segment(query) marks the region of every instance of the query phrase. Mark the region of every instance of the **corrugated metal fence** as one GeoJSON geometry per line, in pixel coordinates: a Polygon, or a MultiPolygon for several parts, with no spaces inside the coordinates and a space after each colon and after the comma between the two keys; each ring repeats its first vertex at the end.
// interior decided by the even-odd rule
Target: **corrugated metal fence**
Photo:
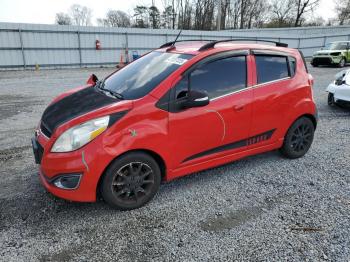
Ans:
{"type": "MultiPolygon", "coordinates": [[[[0,23],[0,69],[28,69],[36,66],[56,68],[63,67],[84,67],[116,65],[120,60],[120,55],[125,53],[125,49],[129,50],[128,59],[132,60],[132,52],[142,54],[163,44],[174,39],[179,30],[155,29],[116,28],[67,26],[30,24],[0,23]],[[98,38],[101,44],[101,50],[96,50],[95,42],[98,38]]],[[[246,38],[254,40],[261,39],[288,43],[290,47],[299,48],[308,58],[315,51],[319,49],[329,42],[343,40],[350,40],[350,26],[340,27],[320,27],[285,29],[261,29],[226,31],[183,31],[180,39],[223,39],[246,38]]],[[[127,60],[124,55],[123,60],[127,60]]]]}

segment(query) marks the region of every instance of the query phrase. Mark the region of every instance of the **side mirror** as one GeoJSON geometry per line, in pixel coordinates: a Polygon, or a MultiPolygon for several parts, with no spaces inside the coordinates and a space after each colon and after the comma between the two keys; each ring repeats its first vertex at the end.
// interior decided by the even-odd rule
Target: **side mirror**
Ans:
{"type": "Polygon", "coordinates": [[[94,74],[92,74],[89,78],[86,83],[89,85],[95,85],[98,80],[98,77],[94,74]]]}
{"type": "Polygon", "coordinates": [[[191,90],[187,94],[187,98],[182,104],[183,108],[202,107],[208,105],[210,101],[208,95],[205,93],[204,92],[191,90]]]}

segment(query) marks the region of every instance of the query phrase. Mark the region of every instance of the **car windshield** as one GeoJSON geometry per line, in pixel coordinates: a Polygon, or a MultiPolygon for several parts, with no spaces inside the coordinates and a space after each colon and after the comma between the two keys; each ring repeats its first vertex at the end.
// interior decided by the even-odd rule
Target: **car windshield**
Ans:
{"type": "Polygon", "coordinates": [[[125,99],[135,99],[143,97],[151,91],[173,72],[193,57],[193,55],[185,54],[167,53],[154,51],[138,59],[105,79],[104,84],[104,88],[120,94],[125,99]]]}
{"type": "Polygon", "coordinates": [[[333,43],[329,43],[325,46],[325,50],[346,50],[347,48],[347,42],[335,42],[333,43]]]}

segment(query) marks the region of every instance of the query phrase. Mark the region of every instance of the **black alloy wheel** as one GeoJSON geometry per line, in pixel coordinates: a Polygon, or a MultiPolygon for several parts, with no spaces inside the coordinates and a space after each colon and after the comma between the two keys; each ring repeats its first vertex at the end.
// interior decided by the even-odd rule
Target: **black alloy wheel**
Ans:
{"type": "Polygon", "coordinates": [[[289,158],[298,158],[304,156],[311,146],[313,141],[315,128],[313,123],[308,117],[303,117],[299,119],[290,127],[284,140],[284,143],[280,151],[285,156],[289,158]]]}
{"type": "Polygon", "coordinates": [[[102,196],[107,203],[116,208],[123,210],[128,210],[138,208],[147,203],[155,194],[158,190],[160,184],[161,178],[160,170],[158,165],[154,159],[148,155],[143,153],[132,153],[114,161],[111,166],[106,172],[102,185],[102,196]]]}
{"type": "Polygon", "coordinates": [[[112,183],[113,191],[115,197],[122,201],[134,201],[136,202],[146,196],[149,192],[151,188],[150,184],[154,184],[154,175],[152,170],[147,164],[139,162],[132,162],[118,169],[115,175],[112,183]]]}

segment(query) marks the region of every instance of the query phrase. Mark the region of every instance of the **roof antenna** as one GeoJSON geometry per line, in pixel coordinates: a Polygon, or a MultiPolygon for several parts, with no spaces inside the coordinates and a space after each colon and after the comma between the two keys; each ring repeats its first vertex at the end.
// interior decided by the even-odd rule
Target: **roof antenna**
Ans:
{"type": "Polygon", "coordinates": [[[180,31],[173,42],[172,41],[172,45],[168,48],[167,47],[166,51],[171,51],[169,50],[175,49],[175,44],[182,32],[182,28],[180,31]]]}

